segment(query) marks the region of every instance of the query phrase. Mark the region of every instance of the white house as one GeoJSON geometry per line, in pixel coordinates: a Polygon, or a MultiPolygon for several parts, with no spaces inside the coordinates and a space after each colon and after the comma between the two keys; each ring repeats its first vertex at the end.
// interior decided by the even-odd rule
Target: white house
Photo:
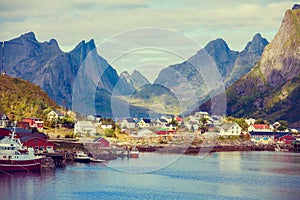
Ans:
{"type": "Polygon", "coordinates": [[[47,115],[47,119],[53,121],[54,120],[58,120],[64,118],[64,116],[61,111],[57,110],[54,110],[50,111],[47,115]]]}
{"type": "Polygon", "coordinates": [[[131,118],[126,118],[122,120],[121,124],[121,128],[124,128],[131,129],[135,128],[136,125],[134,120],[131,118]]]}
{"type": "Polygon", "coordinates": [[[91,121],[95,121],[100,122],[101,118],[101,115],[91,115],[87,116],[87,119],[91,121]]]}
{"type": "Polygon", "coordinates": [[[8,126],[9,122],[9,118],[4,114],[0,114],[0,128],[3,128],[8,126]]]}
{"type": "Polygon", "coordinates": [[[220,131],[220,135],[223,136],[239,135],[241,134],[242,130],[242,128],[236,123],[229,122],[225,123],[225,124],[221,126],[220,131]]]}
{"type": "Polygon", "coordinates": [[[77,121],[75,124],[74,128],[74,132],[75,136],[77,134],[81,135],[86,134],[95,135],[96,133],[96,126],[90,121],[77,121]]]}
{"type": "Polygon", "coordinates": [[[110,124],[101,124],[101,128],[105,130],[106,129],[112,129],[114,127],[110,124]]]}
{"type": "Polygon", "coordinates": [[[199,119],[204,118],[209,119],[210,117],[209,113],[207,112],[199,111],[201,112],[196,112],[194,116],[195,116],[195,118],[199,120],[199,119]]]}
{"type": "Polygon", "coordinates": [[[151,123],[151,120],[149,119],[141,119],[137,124],[138,126],[142,128],[149,127],[150,127],[151,123]]]}
{"type": "Polygon", "coordinates": [[[256,119],[251,118],[247,118],[245,121],[248,125],[249,126],[255,123],[256,119]]]}

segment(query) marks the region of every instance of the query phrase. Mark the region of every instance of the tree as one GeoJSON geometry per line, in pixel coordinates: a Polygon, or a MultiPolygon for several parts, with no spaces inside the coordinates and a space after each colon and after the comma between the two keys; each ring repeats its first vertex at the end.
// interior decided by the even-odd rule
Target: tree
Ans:
{"type": "Polygon", "coordinates": [[[288,123],[288,122],[284,120],[281,120],[279,121],[280,125],[277,129],[277,130],[282,131],[286,130],[287,129],[289,124],[288,123]]]}

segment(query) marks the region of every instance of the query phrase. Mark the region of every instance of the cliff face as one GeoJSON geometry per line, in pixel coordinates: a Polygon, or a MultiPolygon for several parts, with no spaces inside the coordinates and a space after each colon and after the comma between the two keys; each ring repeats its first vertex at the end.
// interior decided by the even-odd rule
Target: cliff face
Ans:
{"type": "Polygon", "coordinates": [[[271,87],[275,87],[283,84],[287,81],[292,79],[298,75],[300,70],[300,25],[300,9],[290,10],[286,11],[285,15],[282,21],[281,27],[270,44],[266,47],[259,65],[259,67],[267,82],[271,87]]]}
{"type": "Polygon", "coordinates": [[[264,50],[261,59],[249,73],[230,87],[227,92],[228,105],[228,113],[239,117],[244,116],[264,117],[271,120],[275,120],[282,119],[287,120],[296,126],[300,125],[300,118],[298,114],[299,110],[300,101],[298,97],[300,97],[299,89],[300,85],[300,10],[298,9],[286,11],[280,28],[274,38],[264,50]]]}

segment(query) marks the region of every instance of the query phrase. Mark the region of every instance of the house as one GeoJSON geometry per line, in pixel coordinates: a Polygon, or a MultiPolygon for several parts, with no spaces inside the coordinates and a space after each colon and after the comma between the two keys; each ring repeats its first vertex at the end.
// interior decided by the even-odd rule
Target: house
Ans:
{"type": "Polygon", "coordinates": [[[17,127],[25,129],[30,129],[30,126],[28,122],[26,122],[20,121],[22,122],[17,122],[17,127]]]}
{"type": "Polygon", "coordinates": [[[271,127],[267,124],[252,124],[248,127],[248,131],[249,133],[254,132],[272,132],[272,131],[271,127]]]}
{"type": "Polygon", "coordinates": [[[145,128],[146,127],[150,127],[151,121],[150,119],[142,119],[137,123],[138,127],[145,128]]]}
{"type": "Polygon", "coordinates": [[[79,134],[81,136],[84,134],[88,134],[95,135],[96,133],[96,126],[90,121],[77,121],[75,124],[74,129],[74,133],[75,135],[79,134]]]}
{"type": "Polygon", "coordinates": [[[64,118],[65,117],[63,113],[61,111],[57,110],[54,110],[50,111],[47,115],[47,119],[50,121],[56,121],[64,118]]]}
{"type": "Polygon", "coordinates": [[[98,138],[97,138],[92,142],[95,143],[96,143],[98,148],[109,148],[110,146],[110,141],[107,140],[107,139],[100,137],[98,138]]]}
{"type": "Polygon", "coordinates": [[[277,132],[269,131],[265,132],[257,131],[255,132],[253,131],[248,133],[251,135],[251,141],[258,143],[266,143],[264,144],[272,143],[276,140],[275,139],[279,138],[290,133],[285,132],[277,132]]]}
{"type": "Polygon", "coordinates": [[[105,130],[106,129],[112,129],[113,128],[112,124],[101,124],[101,128],[105,130]]]}
{"type": "Polygon", "coordinates": [[[29,127],[32,128],[36,128],[40,130],[43,130],[44,126],[44,124],[43,120],[42,120],[39,118],[25,118],[21,121],[26,122],[30,123],[29,124],[29,127]]]}
{"type": "Polygon", "coordinates": [[[0,127],[3,128],[7,127],[9,124],[9,119],[6,114],[0,114],[0,127]]]}
{"type": "Polygon", "coordinates": [[[165,125],[169,123],[168,120],[165,119],[165,118],[161,118],[156,121],[162,126],[165,125]]]}
{"type": "Polygon", "coordinates": [[[188,122],[184,122],[184,124],[188,129],[189,130],[191,131],[195,131],[199,129],[199,124],[197,122],[191,121],[186,121],[188,122]]]}
{"type": "Polygon", "coordinates": [[[131,129],[135,128],[136,125],[134,120],[131,118],[126,118],[122,120],[121,124],[121,128],[125,129],[128,128],[126,129],[131,129]]]}
{"type": "Polygon", "coordinates": [[[256,119],[252,118],[247,118],[245,121],[248,125],[249,126],[253,124],[255,124],[256,119]]]}
{"type": "Polygon", "coordinates": [[[173,116],[169,115],[163,115],[159,118],[162,119],[166,121],[168,122],[166,123],[170,123],[172,120],[173,116]]]}
{"type": "Polygon", "coordinates": [[[196,112],[194,115],[197,120],[200,120],[202,118],[209,119],[210,117],[209,113],[207,112],[199,111],[201,112],[196,112]]]}
{"type": "Polygon", "coordinates": [[[286,135],[279,137],[277,141],[278,141],[282,142],[286,144],[290,144],[297,139],[289,134],[286,134],[286,135]]]}
{"type": "Polygon", "coordinates": [[[91,121],[93,121],[100,122],[101,118],[101,115],[97,114],[93,115],[91,115],[87,116],[87,119],[91,121]]]}
{"type": "Polygon", "coordinates": [[[45,139],[39,137],[31,136],[24,136],[19,138],[25,148],[29,148],[29,147],[33,148],[37,151],[42,151],[53,152],[55,150],[56,146],[56,144],[45,139]]]}
{"type": "Polygon", "coordinates": [[[242,131],[242,128],[236,123],[230,122],[226,122],[228,123],[223,124],[220,129],[220,135],[223,136],[233,136],[231,135],[235,136],[240,135],[242,131]]]}
{"type": "Polygon", "coordinates": [[[183,122],[183,118],[179,117],[176,117],[175,120],[177,121],[178,125],[181,125],[183,122]]]}

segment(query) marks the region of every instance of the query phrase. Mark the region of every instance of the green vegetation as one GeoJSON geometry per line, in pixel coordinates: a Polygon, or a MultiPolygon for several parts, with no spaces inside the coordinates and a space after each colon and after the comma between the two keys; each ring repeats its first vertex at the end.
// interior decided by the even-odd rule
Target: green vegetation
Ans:
{"type": "Polygon", "coordinates": [[[48,97],[48,96],[40,87],[29,82],[18,78],[14,78],[4,75],[0,75],[0,93],[1,97],[0,104],[0,113],[5,113],[12,121],[16,120],[18,121],[26,117],[36,117],[40,118],[45,119],[45,114],[44,110],[47,110],[58,107],[54,101],[48,97]]]}
{"type": "Polygon", "coordinates": [[[131,96],[130,103],[132,105],[148,108],[158,113],[161,113],[177,115],[181,113],[180,107],[180,103],[176,97],[169,89],[157,84],[152,84],[154,85],[147,84],[149,85],[146,85],[131,96]]]}

